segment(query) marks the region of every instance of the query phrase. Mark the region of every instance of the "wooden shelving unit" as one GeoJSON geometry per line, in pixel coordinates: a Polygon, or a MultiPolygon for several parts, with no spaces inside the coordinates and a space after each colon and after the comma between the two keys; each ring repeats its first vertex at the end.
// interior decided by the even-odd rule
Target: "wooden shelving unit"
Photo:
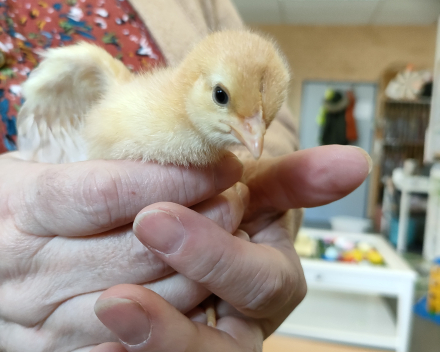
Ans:
{"type": "MultiPolygon", "coordinates": [[[[419,166],[423,166],[425,143],[425,135],[428,125],[431,106],[430,99],[416,100],[407,101],[403,100],[394,100],[386,98],[384,94],[380,94],[378,98],[380,102],[377,114],[378,118],[376,123],[374,149],[373,156],[374,166],[370,178],[369,217],[376,216],[378,207],[382,202],[382,198],[384,190],[384,182],[387,177],[391,177],[394,169],[403,167],[403,164],[406,159],[412,159],[416,160],[419,166]]],[[[389,80],[384,80],[383,84],[384,88],[389,80]]]]}
{"type": "Polygon", "coordinates": [[[383,105],[382,118],[383,129],[382,134],[383,141],[382,145],[383,147],[381,165],[381,179],[385,176],[391,176],[394,169],[403,166],[404,159],[415,159],[421,165],[423,160],[425,133],[428,125],[430,108],[430,100],[408,101],[385,100],[383,105]]]}

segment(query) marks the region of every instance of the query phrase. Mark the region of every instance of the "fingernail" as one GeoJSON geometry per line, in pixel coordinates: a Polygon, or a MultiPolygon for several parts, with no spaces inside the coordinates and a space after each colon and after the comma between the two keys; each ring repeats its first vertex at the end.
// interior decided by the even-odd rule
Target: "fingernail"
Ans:
{"type": "Polygon", "coordinates": [[[180,221],[177,216],[169,212],[158,209],[145,212],[138,215],[135,219],[133,229],[139,240],[148,247],[165,254],[172,254],[178,251],[182,244],[185,236],[185,229],[183,225],[180,221]]]}
{"type": "Polygon", "coordinates": [[[243,164],[239,160],[234,154],[231,153],[224,156],[214,167],[215,186],[218,191],[224,190],[232,186],[235,182],[239,181],[242,175],[243,171],[243,164]]]}
{"type": "Polygon", "coordinates": [[[242,239],[248,242],[250,242],[250,237],[244,230],[238,229],[237,229],[235,233],[234,232],[235,237],[242,239]]]}
{"type": "Polygon", "coordinates": [[[372,170],[373,164],[373,162],[369,154],[363,149],[359,147],[355,146],[351,146],[349,147],[355,148],[364,156],[368,164],[368,174],[370,174],[372,170]]]}
{"type": "Polygon", "coordinates": [[[135,346],[145,343],[149,338],[151,331],[151,324],[147,314],[140,304],[129,299],[112,297],[100,300],[97,301],[95,305],[95,313],[104,325],[110,330],[124,343],[131,346],[135,346]]]}

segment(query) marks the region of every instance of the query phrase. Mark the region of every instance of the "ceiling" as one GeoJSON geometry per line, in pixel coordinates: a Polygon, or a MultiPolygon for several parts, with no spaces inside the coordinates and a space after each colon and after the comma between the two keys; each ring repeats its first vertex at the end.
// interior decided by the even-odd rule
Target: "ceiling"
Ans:
{"type": "Polygon", "coordinates": [[[440,16],[440,0],[232,0],[235,4],[243,19],[248,23],[271,24],[325,25],[425,25],[434,24],[440,16]]]}

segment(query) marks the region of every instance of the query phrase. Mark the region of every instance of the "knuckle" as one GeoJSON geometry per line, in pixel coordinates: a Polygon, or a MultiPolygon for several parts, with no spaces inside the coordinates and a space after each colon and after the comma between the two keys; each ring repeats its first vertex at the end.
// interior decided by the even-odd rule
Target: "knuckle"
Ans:
{"type": "MultiPolygon", "coordinates": [[[[174,185],[177,187],[179,196],[178,198],[181,203],[184,204],[189,204],[190,200],[190,195],[188,191],[191,189],[195,189],[193,188],[188,188],[188,187],[184,181],[183,185],[183,187],[178,187],[178,185],[174,185]]],[[[185,179],[182,168],[181,170],[180,168],[180,177],[184,180],[186,180],[185,179]]]]}
{"type": "Polygon", "coordinates": [[[68,191],[64,186],[68,178],[67,174],[57,167],[52,167],[50,168],[45,168],[39,172],[36,178],[36,194],[38,202],[44,202],[49,199],[52,201],[47,203],[49,205],[61,195],[68,191]],[[44,195],[44,198],[39,196],[44,195]],[[49,197],[54,196],[56,197],[49,197]]]}
{"type": "Polygon", "coordinates": [[[0,315],[5,321],[9,321],[24,327],[30,328],[38,325],[51,308],[43,302],[45,300],[39,296],[36,298],[29,292],[38,293],[42,293],[42,290],[37,287],[33,289],[33,284],[28,282],[28,280],[22,281],[18,282],[11,282],[2,284],[0,291],[0,315]]]}
{"type": "Polygon", "coordinates": [[[97,227],[105,229],[113,220],[114,212],[118,210],[118,193],[121,182],[121,177],[105,168],[97,166],[89,168],[87,172],[83,174],[77,175],[74,168],[68,166],[58,167],[54,167],[46,168],[37,175],[34,197],[27,197],[26,207],[33,215],[34,221],[40,225],[40,227],[45,228],[45,220],[48,214],[63,214],[64,212],[70,212],[72,217],[79,215],[87,222],[97,227]]]}
{"type": "Polygon", "coordinates": [[[189,277],[193,278],[196,281],[208,287],[221,287],[222,283],[230,274],[230,270],[233,270],[234,266],[234,258],[231,257],[226,250],[221,250],[214,257],[212,256],[207,259],[206,262],[193,268],[192,272],[189,273],[189,277]]]}
{"type": "Polygon", "coordinates": [[[185,191],[185,195],[187,202],[191,199],[193,204],[194,199],[200,199],[200,195],[214,195],[216,191],[215,186],[215,175],[212,173],[208,173],[207,170],[195,169],[184,169],[181,178],[182,182],[181,186],[185,191]]]}
{"type": "Polygon", "coordinates": [[[257,314],[265,312],[268,309],[273,307],[274,303],[278,305],[281,301],[284,302],[285,300],[284,296],[286,292],[286,286],[283,279],[280,275],[273,275],[269,272],[261,285],[257,286],[252,290],[250,300],[248,296],[248,303],[244,304],[243,310],[247,312],[252,312],[252,314],[257,314]]]}
{"type": "Polygon", "coordinates": [[[285,266],[283,270],[279,270],[279,267],[274,266],[263,269],[256,275],[255,282],[261,282],[261,284],[255,284],[254,289],[250,291],[240,310],[246,314],[255,317],[261,317],[283,307],[297,306],[305,296],[307,291],[307,287],[304,276],[301,270],[296,270],[290,266],[285,266]]]}
{"type": "Polygon", "coordinates": [[[246,192],[247,188],[244,185],[240,186],[236,183],[235,187],[231,188],[233,195],[229,201],[226,205],[228,205],[224,209],[224,213],[227,217],[230,222],[231,227],[229,230],[235,231],[238,227],[242,220],[246,206],[246,192]]]}
{"type": "Polygon", "coordinates": [[[40,330],[36,328],[28,328],[11,323],[6,323],[3,327],[0,323],[0,352],[53,352],[58,350],[56,345],[55,347],[53,341],[54,338],[50,332],[40,330]]]}
{"type": "Polygon", "coordinates": [[[245,208],[241,199],[235,187],[231,187],[231,188],[224,192],[216,198],[215,202],[207,215],[210,218],[229,233],[234,233],[240,224],[242,220],[245,208]]]}
{"type": "Polygon", "coordinates": [[[87,221],[99,228],[104,228],[114,223],[115,219],[115,214],[125,210],[120,207],[119,195],[119,191],[122,187],[122,181],[120,175],[115,174],[104,168],[95,167],[89,170],[79,181],[79,192],[73,193],[79,211],[84,215],[87,221]]]}
{"type": "Polygon", "coordinates": [[[299,275],[299,278],[296,285],[296,290],[294,290],[295,294],[294,296],[295,306],[302,302],[302,301],[305,297],[307,293],[308,289],[307,283],[305,279],[304,275],[299,275]]]}
{"type": "Polygon", "coordinates": [[[2,197],[2,201],[0,203],[0,219],[6,219],[10,217],[14,214],[12,203],[14,203],[13,200],[16,196],[14,193],[9,192],[7,188],[0,185],[0,193],[2,197]]]}
{"type": "Polygon", "coordinates": [[[69,188],[65,187],[67,175],[56,167],[46,167],[38,172],[34,180],[24,188],[18,198],[17,215],[15,219],[18,228],[32,229],[39,233],[38,229],[46,229],[47,221],[47,214],[53,214],[61,207],[65,206],[62,201],[69,192],[69,188]]]}
{"type": "Polygon", "coordinates": [[[173,167],[171,168],[166,168],[162,170],[163,176],[155,182],[158,191],[155,198],[159,199],[161,195],[167,199],[171,199],[173,195],[177,198],[178,202],[182,204],[186,204],[188,200],[188,196],[187,191],[188,187],[183,180],[185,180],[183,170],[173,167]],[[168,182],[163,182],[164,180],[168,180],[168,182]]]}
{"type": "Polygon", "coordinates": [[[221,202],[219,208],[218,206],[219,222],[220,226],[224,228],[227,232],[232,233],[237,229],[241,220],[242,214],[240,214],[240,210],[237,206],[237,203],[233,200],[221,202]]]}
{"type": "MultiPolygon", "coordinates": [[[[119,271],[130,273],[130,282],[136,283],[151,280],[152,275],[159,278],[169,275],[172,270],[170,266],[162,260],[161,260],[149,249],[145,247],[130,230],[128,237],[129,247],[128,251],[120,250],[120,254],[116,255],[116,260],[113,260],[114,264],[112,266],[117,267],[119,271]],[[127,261],[127,252],[130,254],[127,261]],[[136,271],[132,269],[136,267],[136,271]]],[[[115,273],[112,271],[110,275],[114,277],[115,273]]],[[[121,249],[124,247],[121,244],[121,249]]]]}
{"type": "Polygon", "coordinates": [[[214,176],[206,170],[194,168],[187,168],[170,165],[164,166],[153,166],[157,172],[148,174],[152,186],[150,192],[153,197],[157,201],[162,201],[167,200],[187,206],[191,206],[206,198],[209,194],[211,196],[215,194],[214,176]]]}

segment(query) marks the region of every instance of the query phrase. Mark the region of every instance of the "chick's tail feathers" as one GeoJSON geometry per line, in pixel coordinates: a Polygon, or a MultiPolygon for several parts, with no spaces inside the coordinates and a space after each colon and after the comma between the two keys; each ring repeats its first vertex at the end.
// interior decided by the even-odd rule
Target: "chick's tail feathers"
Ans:
{"type": "Polygon", "coordinates": [[[112,85],[129,81],[133,76],[123,63],[113,57],[104,50],[94,45],[83,42],[76,45],[48,50],[42,54],[43,60],[31,74],[22,87],[23,96],[25,101],[18,114],[17,122],[19,151],[24,159],[42,162],[58,163],[79,161],[85,159],[85,149],[81,134],[81,129],[84,123],[84,118],[93,105],[98,102],[112,85]]]}

